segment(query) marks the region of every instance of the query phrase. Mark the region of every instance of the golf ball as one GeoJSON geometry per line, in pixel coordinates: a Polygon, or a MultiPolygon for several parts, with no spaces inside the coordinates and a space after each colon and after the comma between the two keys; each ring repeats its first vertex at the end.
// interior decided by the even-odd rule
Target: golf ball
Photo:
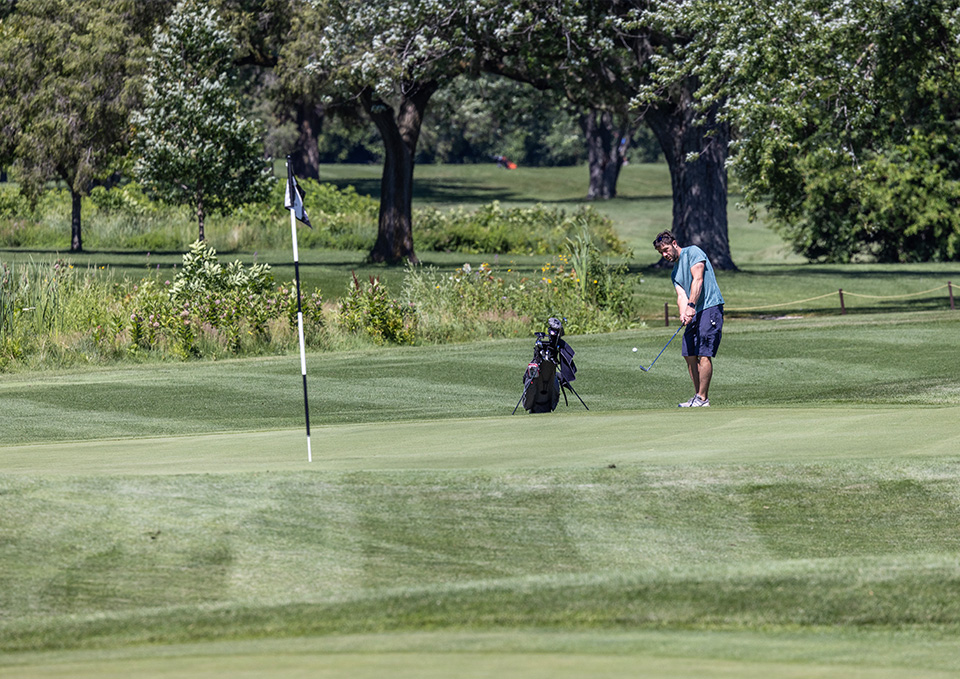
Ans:
{"type": "Polygon", "coordinates": [[[637,352],[638,350],[637,346],[636,348],[635,346],[632,350],[633,352],[637,352]]]}

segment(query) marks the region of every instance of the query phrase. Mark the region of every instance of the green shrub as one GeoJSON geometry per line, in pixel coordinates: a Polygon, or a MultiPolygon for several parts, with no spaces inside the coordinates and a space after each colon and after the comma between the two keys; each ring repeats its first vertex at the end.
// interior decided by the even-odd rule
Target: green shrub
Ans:
{"type": "Polygon", "coordinates": [[[412,344],[416,336],[417,316],[413,303],[405,305],[389,297],[386,287],[375,277],[370,277],[368,285],[362,285],[354,274],[347,294],[341,302],[338,318],[339,326],[348,332],[367,336],[379,345],[389,342],[399,344],[412,344]]]}
{"type": "Polygon", "coordinates": [[[633,327],[635,312],[631,305],[632,282],[625,265],[606,265],[601,262],[595,248],[591,245],[578,255],[590,279],[586,281],[568,254],[558,255],[540,268],[540,277],[529,277],[485,263],[476,268],[466,263],[452,274],[443,274],[434,268],[408,266],[404,280],[404,299],[418,310],[418,336],[425,342],[463,341],[482,337],[505,337],[526,335],[541,329],[547,318],[555,316],[567,319],[566,326],[569,333],[593,333],[633,327]]]}
{"type": "Polygon", "coordinates": [[[20,190],[5,184],[0,187],[0,219],[19,219],[36,218],[36,209],[31,207],[27,199],[18,191],[20,190]]]}
{"type": "MultiPolygon", "coordinates": [[[[158,329],[165,325],[176,340],[175,346],[183,354],[200,354],[198,343],[202,332],[213,333],[221,337],[233,354],[240,353],[248,336],[254,342],[269,343],[271,320],[280,318],[295,319],[296,293],[285,287],[277,288],[269,265],[257,263],[245,268],[239,260],[224,266],[219,262],[215,250],[203,241],[195,241],[182,259],[182,265],[167,294],[172,316],[165,316],[161,308],[156,310],[158,329]]],[[[318,316],[307,316],[315,322],[322,321],[318,316]]],[[[153,300],[146,296],[145,300],[148,304],[153,300]]]]}
{"type": "Polygon", "coordinates": [[[139,184],[134,182],[129,182],[121,185],[109,188],[101,186],[94,187],[89,193],[89,201],[96,210],[106,213],[114,213],[121,212],[134,215],[143,215],[157,211],[161,205],[152,201],[146,196],[139,184]]]}
{"type": "Polygon", "coordinates": [[[470,213],[460,208],[447,211],[432,209],[416,211],[414,234],[419,249],[480,254],[556,254],[563,251],[566,240],[586,226],[592,242],[601,252],[624,255],[628,252],[626,244],[617,237],[610,219],[589,206],[578,208],[572,216],[561,209],[549,209],[541,204],[528,208],[512,208],[504,210],[497,200],[470,213]]]}

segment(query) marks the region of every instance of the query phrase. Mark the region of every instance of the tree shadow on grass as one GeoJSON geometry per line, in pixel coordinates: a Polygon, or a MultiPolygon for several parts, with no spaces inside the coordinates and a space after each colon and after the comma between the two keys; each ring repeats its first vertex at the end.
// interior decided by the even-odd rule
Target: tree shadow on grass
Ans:
{"type": "MultiPolygon", "coordinates": [[[[414,182],[413,199],[425,202],[448,203],[462,202],[467,203],[484,203],[493,200],[519,200],[523,197],[517,192],[504,187],[490,186],[478,181],[439,179],[418,179],[414,182]]],[[[328,181],[341,190],[351,185],[359,195],[367,195],[375,199],[380,197],[380,179],[364,179],[332,180],[328,181]]]]}
{"type": "MultiPolygon", "coordinates": [[[[547,204],[578,204],[588,201],[584,185],[584,195],[577,197],[551,198],[532,199],[528,193],[502,185],[492,185],[482,180],[458,180],[447,178],[419,178],[414,182],[413,199],[422,203],[443,203],[485,204],[494,200],[507,201],[529,201],[533,200],[547,204]]],[[[380,199],[380,180],[376,178],[353,178],[340,180],[329,180],[329,182],[341,189],[351,186],[361,195],[368,195],[375,199],[380,199]]],[[[634,202],[659,201],[672,199],[670,195],[653,195],[649,196],[619,196],[611,200],[622,202],[634,202]]],[[[599,205],[607,201],[594,201],[599,205]]]]}

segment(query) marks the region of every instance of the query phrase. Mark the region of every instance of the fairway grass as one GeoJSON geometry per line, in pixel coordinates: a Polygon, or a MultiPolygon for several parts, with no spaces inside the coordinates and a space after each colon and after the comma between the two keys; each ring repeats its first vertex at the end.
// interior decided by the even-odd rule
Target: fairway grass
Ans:
{"type": "Polygon", "coordinates": [[[679,410],[690,381],[673,346],[648,374],[641,372],[674,331],[661,326],[599,336],[568,337],[580,368],[575,385],[590,411],[573,398],[551,415],[513,414],[532,342],[522,338],[438,347],[386,348],[308,356],[314,460],[308,464],[297,357],[272,357],[208,363],[142,365],[0,376],[0,676],[22,679],[61,677],[515,677],[945,677],[960,674],[960,382],[955,367],[960,345],[958,316],[929,312],[769,320],[729,319],[709,409],[679,410]]]}
{"type": "Polygon", "coordinates": [[[229,677],[268,677],[282,679],[317,677],[429,679],[505,677],[513,679],[567,679],[629,677],[669,679],[695,677],[711,679],[809,679],[898,679],[905,676],[918,679],[944,679],[955,676],[953,640],[947,637],[919,639],[912,632],[864,632],[845,630],[799,630],[786,632],[612,631],[574,633],[526,629],[497,632],[435,632],[344,635],[310,638],[154,646],[104,651],[77,651],[24,654],[6,666],[0,657],[0,676],[21,679],[160,679],[172,676],[206,679],[229,677]]]}

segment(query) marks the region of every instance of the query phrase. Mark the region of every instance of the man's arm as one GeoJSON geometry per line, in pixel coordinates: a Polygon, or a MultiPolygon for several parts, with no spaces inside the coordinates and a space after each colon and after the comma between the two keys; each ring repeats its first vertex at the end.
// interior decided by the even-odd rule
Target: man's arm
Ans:
{"type": "Polygon", "coordinates": [[[692,283],[688,303],[695,306],[700,297],[703,287],[705,265],[703,262],[699,262],[691,267],[692,283]]]}
{"type": "Polygon", "coordinates": [[[687,308],[688,300],[686,293],[680,284],[675,286],[677,293],[677,297],[678,311],[682,322],[686,325],[687,321],[684,318],[684,312],[687,308]]]}
{"type": "Polygon", "coordinates": [[[681,321],[686,324],[693,320],[696,314],[696,304],[699,299],[702,292],[705,267],[704,262],[699,262],[691,267],[691,274],[692,278],[690,294],[688,298],[682,290],[678,293],[678,304],[680,304],[681,321]]]}

